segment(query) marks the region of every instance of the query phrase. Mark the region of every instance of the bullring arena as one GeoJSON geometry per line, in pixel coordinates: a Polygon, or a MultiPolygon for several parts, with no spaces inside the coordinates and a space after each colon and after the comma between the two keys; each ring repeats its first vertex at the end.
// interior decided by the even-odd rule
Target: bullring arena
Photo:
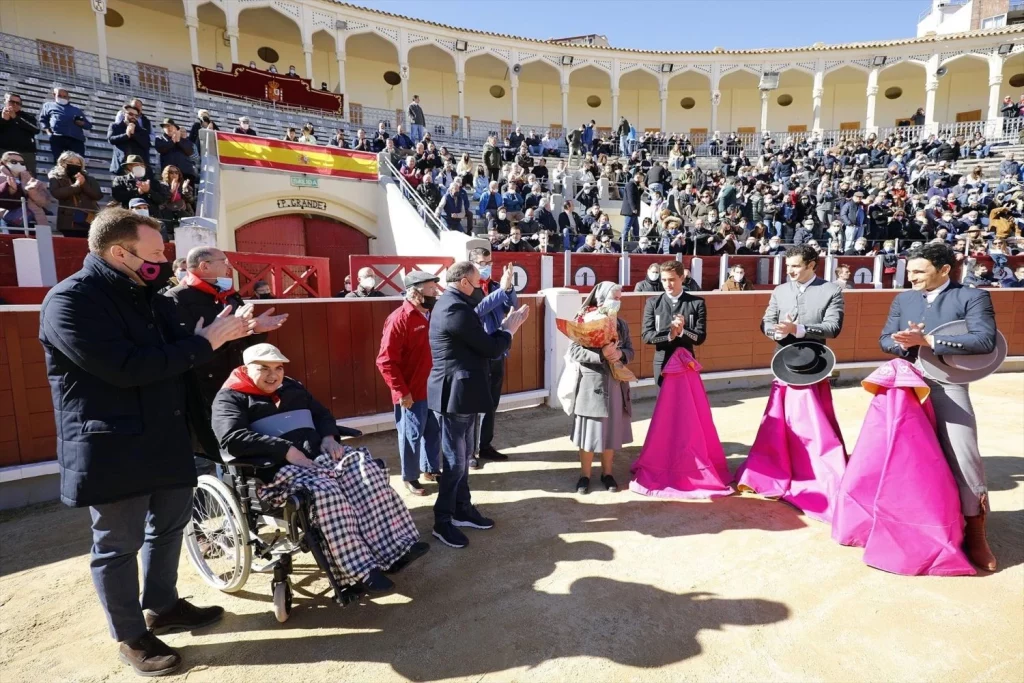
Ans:
{"type": "MultiPolygon", "coordinates": [[[[285,681],[865,681],[1020,682],[1024,668],[1024,4],[1010,0],[919,0],[921,15],[895,38],[876,39],[851,28],[848,43],[819,43],[811,14],[793,47],[750,45],[671,50],[615,45],[600,33],[553,39],[484,30],[469,2],[462,21],[439,19],[432,3],[354,5],[334,0],[0,0],[0,375],[0,683],[135,680],[126,651],[151,636],[113,641],[92,577],[94,512],[108,502],[60,503],[75,493],[69,443],[136,438],[111,456],[162,450],[183,412],[194,420],[195,384],[222,382],[214,362],[139,384],[137,379],[61,347],[46,310],[83,266],[107,270],[132,293],[172,271],[167,291],[200,292],[219,313],[230,295],[255,307],[239,320],[276,348],[239,371],[277,360],[342,427],[362,432],[340,442],[380,460],[387,472],[360,470],[363,484],[375,478],[430,548],[377,596],[366,573],[339,594],[309,548],[324,549],[322,511],[301,491],[276,508],[252,507],[261,485],[242,468],[196,459],[207,488],[196,489],[178,565],[177,595],[195,606],[223,606],[224,618],[190,631],[157,635],[181,657],[168,679],[248,683],[285,681]],[[916,571],[884,572],[864,548],[840,545],[832,526],[789,502],[744,491],[704,501],[647,497],[630,490],[659,399],[658,354],[667,344],[693,353],[686,372],[705,390],[731,485],[773,418],[782,346],[827,341],[828,369],[810,385],[830,394],[845,453],[882,438],[864,425],[886,393],[864,380],[887,368],[929,378],[924,364],[894,363],[880,336],[898,296],[917,286],[937,247],[952,285],[926,287],[923,307],[985,292],[1005,344],[970,356],[998,359],[970,387],[990,513],[961,512],[953,472],[932,496],[930,472],[904,472],[895,499],[948,503],[958,576],[937,576],[928,557],[916,571]],[[491,456],[479,432],[471,454],[440,453],[445,472],[410,483],[396,438],[411,410],[381,362],[398,310],[428,316],[414,371],[448,353],[431,335],[445,319],[426,304],[436,276],[439,310],[476,295],[474,278],[449,278],[466,261],[528,316],[487,374],[498,402],[491,456]],[[595,474],[581,490],[577,415],[566,417],[563,380],[591,353],[601,368],[615,366],[604,350],[573,347],[558,322],[574,319],[589,294],[613,292],[620,287],[617,312],[635,354],[623,361],[633,435],[613,455],[614,492],[595,474]],[[444,479],[464,455],[476,514],[495,528],[467,528],[461,550],[434,515],[444,479]],[[828,336],[798,303],[765,324],[772,295],[811,284],[838,297],[842,332],[828,336]],[[152,252],[140,256],[118,241],[92,254],[86,239],[118,215],[151,237],[152,252]],[[644,311],[651,300],[691,303],[700,296],[707,318],[666,322],[644,311]],[[979,523],[998,567],[990,572],[975,560],[979,523]],[[666,273],[676,273],[689,296],[662,297],[666,273]],[[86,415],[114,404],[127,415],[86,415]],[[254,329],[274,312],[288,319],[254,329]]],[[[910,444],[900,420],[885,424],[891,452],[942,457],[932,396],[910,404],[929,420],[926,437],[910,444]]],[[[133,330],[117,317],[102,326],[99,356],[123,332],[133,349],[166,345],[167,330],[133,330]]],[[[893,554],[920,557],[933,526],[903,505],[901,521],[921,532],[893,554]]],[[[232,372],[227,387],[280,407],[282,396],[232,372]]],[[[695,414],[679,414],[667,431],[688,445],[703,428],[695,414]]],[[[973,309],[950,348],[990,337],[973,309]]],[[[106,305],[83,309],[62,331],[84,337],[106,305]]],[[[829,10],[844,22],[881,8],[847,3],[829,10]]],[[[727,2],[745,24],[767,3],[727,2]]],[[[619,22],[621,6],[598,1],[602,22],[619,22]]],[[[500,330],[509,302],[492,321],[480,308],[472,320],[500,330]]],[[[456,369],[454,382],[480,379],[467,369],[456,369]]],[[[881,502],[867,514],[884,527],[881,502]]],[[[937,424],[961,424],[947,409],[937,424]]]]}

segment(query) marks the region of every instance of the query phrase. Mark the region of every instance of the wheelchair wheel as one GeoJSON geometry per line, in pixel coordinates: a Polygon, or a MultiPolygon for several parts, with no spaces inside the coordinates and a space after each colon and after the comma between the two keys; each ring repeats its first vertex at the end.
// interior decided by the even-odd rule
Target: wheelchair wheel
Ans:
{"type": "Polygon", "coordinates": [[[287,621],[290,615],[292,608],[292,591],[290,585],[286,580],[273,585],[273,601],[275,617],[279,623],[283,623],[287,621]]]}
{"type": "Polygon", "coordinates": [[[185,544],[191,564],[207,584],[224,592],[236,592],[244,586],[250,573],[252,562],[252,549],[248,524],[232,490],[215,476],[201,475],[194,491],[192,516],[185,533],[185,544]]]}

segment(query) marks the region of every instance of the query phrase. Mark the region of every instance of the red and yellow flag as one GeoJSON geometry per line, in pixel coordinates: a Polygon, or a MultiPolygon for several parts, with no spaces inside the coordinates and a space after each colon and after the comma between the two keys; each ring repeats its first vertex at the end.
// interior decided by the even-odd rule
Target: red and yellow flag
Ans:
{"type": "Polygon", "coordinates": [[[219,159],[222,164],[249,166],[299,173],[307,173],[361,180],[378,180],[378,157],[372,153],[269,139],[245,135],[217,133],[219,159]]]}

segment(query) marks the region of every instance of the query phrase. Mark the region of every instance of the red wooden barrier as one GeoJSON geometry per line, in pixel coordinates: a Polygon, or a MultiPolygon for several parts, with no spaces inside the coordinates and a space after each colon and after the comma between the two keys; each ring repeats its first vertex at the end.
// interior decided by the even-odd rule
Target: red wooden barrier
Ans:
{"type": "MultiPolygon", "coordinates": [[[[58,281],[62,280],[81,269],[83,261],[88,252],[88,246],[86,238],[54,236],[53,239],[56,273],[58,281]]],[[[13,247],[13,240],[25,237],[16,235],[0,235],[0,286],[7,287],[18,287],[13,247]]],[[[176,258],[174,241],[165,243],[165,254],[170,261],[176,258]]]]}
{"type": "Polygon", "coordinates": [[[357,272],[366,266],[372,269],[378,282],[376,289],[387,295],[396,295],[404,292],[404,275],[411,270],[419,270],[443,277],[444,271],[455,262],[455,258],[442,256],[403,256],[381,255],[350,255],[349,260],[349,267],[352,289],[358,286],[357,272]]]}
{"type": "Polygon", "coordinates": [[[567,286],[576,289],[582,293],[589,293],[596,283],[604,281],[619,282],[619,264],[621,254],[572,253],[570,262],[567,286]]]}
{"type": "MultiPolygon", "coordinates": [[[[736,265],[742,265],[745,272],[745,279],[754,284],[755,289],[764,290],[774,289],[773,278],[775,256],[747,255],[734,256],[730,255],[728,259],[728,267],[730,268],[736,265]]],[[[725,276],[728,280],[730,276],[727,272],[725,276]]],[[[716,284],[715,289],[719,288],[716,284]]]]}
{"type": "MultiPolygon", "coordinates": [[[[855,289],[875,289],[875,256],[835,256],[836,267],[843,265],[849,266],[852,272],[851,279],[855,289]]],[[[887,275],[883,273],[883,282],[888,282],[887,286],[891,287],[895,272],[887,275]]]]}
{"type": "MultiPolygon", "coordinates": [[[[564,258],[559,254],[550,255],[533,252],[503,252],[493,251],[492,256],[492,271],[494,279],[498,279],[508,263],[514,264],[514,286],[518,294],[536,294],[542,287],[542,257],[549,256],[555,259],[564,258]]],[[[553,281],[554,285],[561,286],[561,282],[553,281]]]]}
{"type": "Polygon", "coordinates": [[[630,284],[624,287],[624,291],[633,291],[637,285],[645,279],[647,275],[647,269],[652,264],[658,264],[675,259],[675,255],[655,254],[628,254],[629,264],[630,284]]]}
{"type": "Polygon", "coordinates": [[[275,298],[327,298],[332,296],[330,278],[330,259],[321,257],[247,253],[239,252],[224,252],[233,268],[238,275],[239,283],[238,291],[243,297],[251,296],[256,282],[263,281],[268,283],[275,298]]]}
{"type": "Polygon", "coordinates": [[[977,263],[987,266],[989,274],[997,283],[1002,279],[1013,276],[1014,271],[1019,267],[1024,266],[1024,254],[1007,257],[1005,266],[1001,268],[996,266],[991,256],[982,256],[974,257],[977,263]]]}

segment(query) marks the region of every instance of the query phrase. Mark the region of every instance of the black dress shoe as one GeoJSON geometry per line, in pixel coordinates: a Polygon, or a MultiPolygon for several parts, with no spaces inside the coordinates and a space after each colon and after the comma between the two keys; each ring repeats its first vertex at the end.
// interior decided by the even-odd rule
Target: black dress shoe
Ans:
{"type": "Polygon", "coordinates": [[[224,609],[218,606],[202,607],[195,606],[183,599],[179,599],[177,603],[169,610],[159,615],[149,610],[144,611],[144,616],[148,629],[156,635],[179,631],[189,631],[213,624],[223,617],[224,609]]]}
{"type": "Polygon", "coordinates": [[[481,448],[479,455],[480,459],[486,459],[498,461],[504,461],[508,460],[508,456],[499,452],[491,446],[481,448]]]}
{"type": "Polygon", "coordinates": [[[395,584],[378,569],[372,569],[362,583],[366,590],[369,594],[378,596],[390,592],[395,588],[395,584]]]}
{"type": "Polygon", "coordinates": [[[608,492],[618,492],[619,489],[616,481],[612,475],[602,475],[601,479],[601,483],[605,486],[608,492]]]}
{"type": "Polygon", "coordinates": [[[589,487],[590,481],[588,477],[580,477],[576,485],[576,492],[581,495],[585,495],[589,493],[589,487]]]}
{"type": "Polygon", "coordinates": [[[130,665],[139,676],[150,677],[156,677],[174,673],[181,666],[181,658],[179,654],[150,632],[146,632],[139,638],[129,642],[122,642],[119,646],[119,656],[122,661],[130,665]]]}

